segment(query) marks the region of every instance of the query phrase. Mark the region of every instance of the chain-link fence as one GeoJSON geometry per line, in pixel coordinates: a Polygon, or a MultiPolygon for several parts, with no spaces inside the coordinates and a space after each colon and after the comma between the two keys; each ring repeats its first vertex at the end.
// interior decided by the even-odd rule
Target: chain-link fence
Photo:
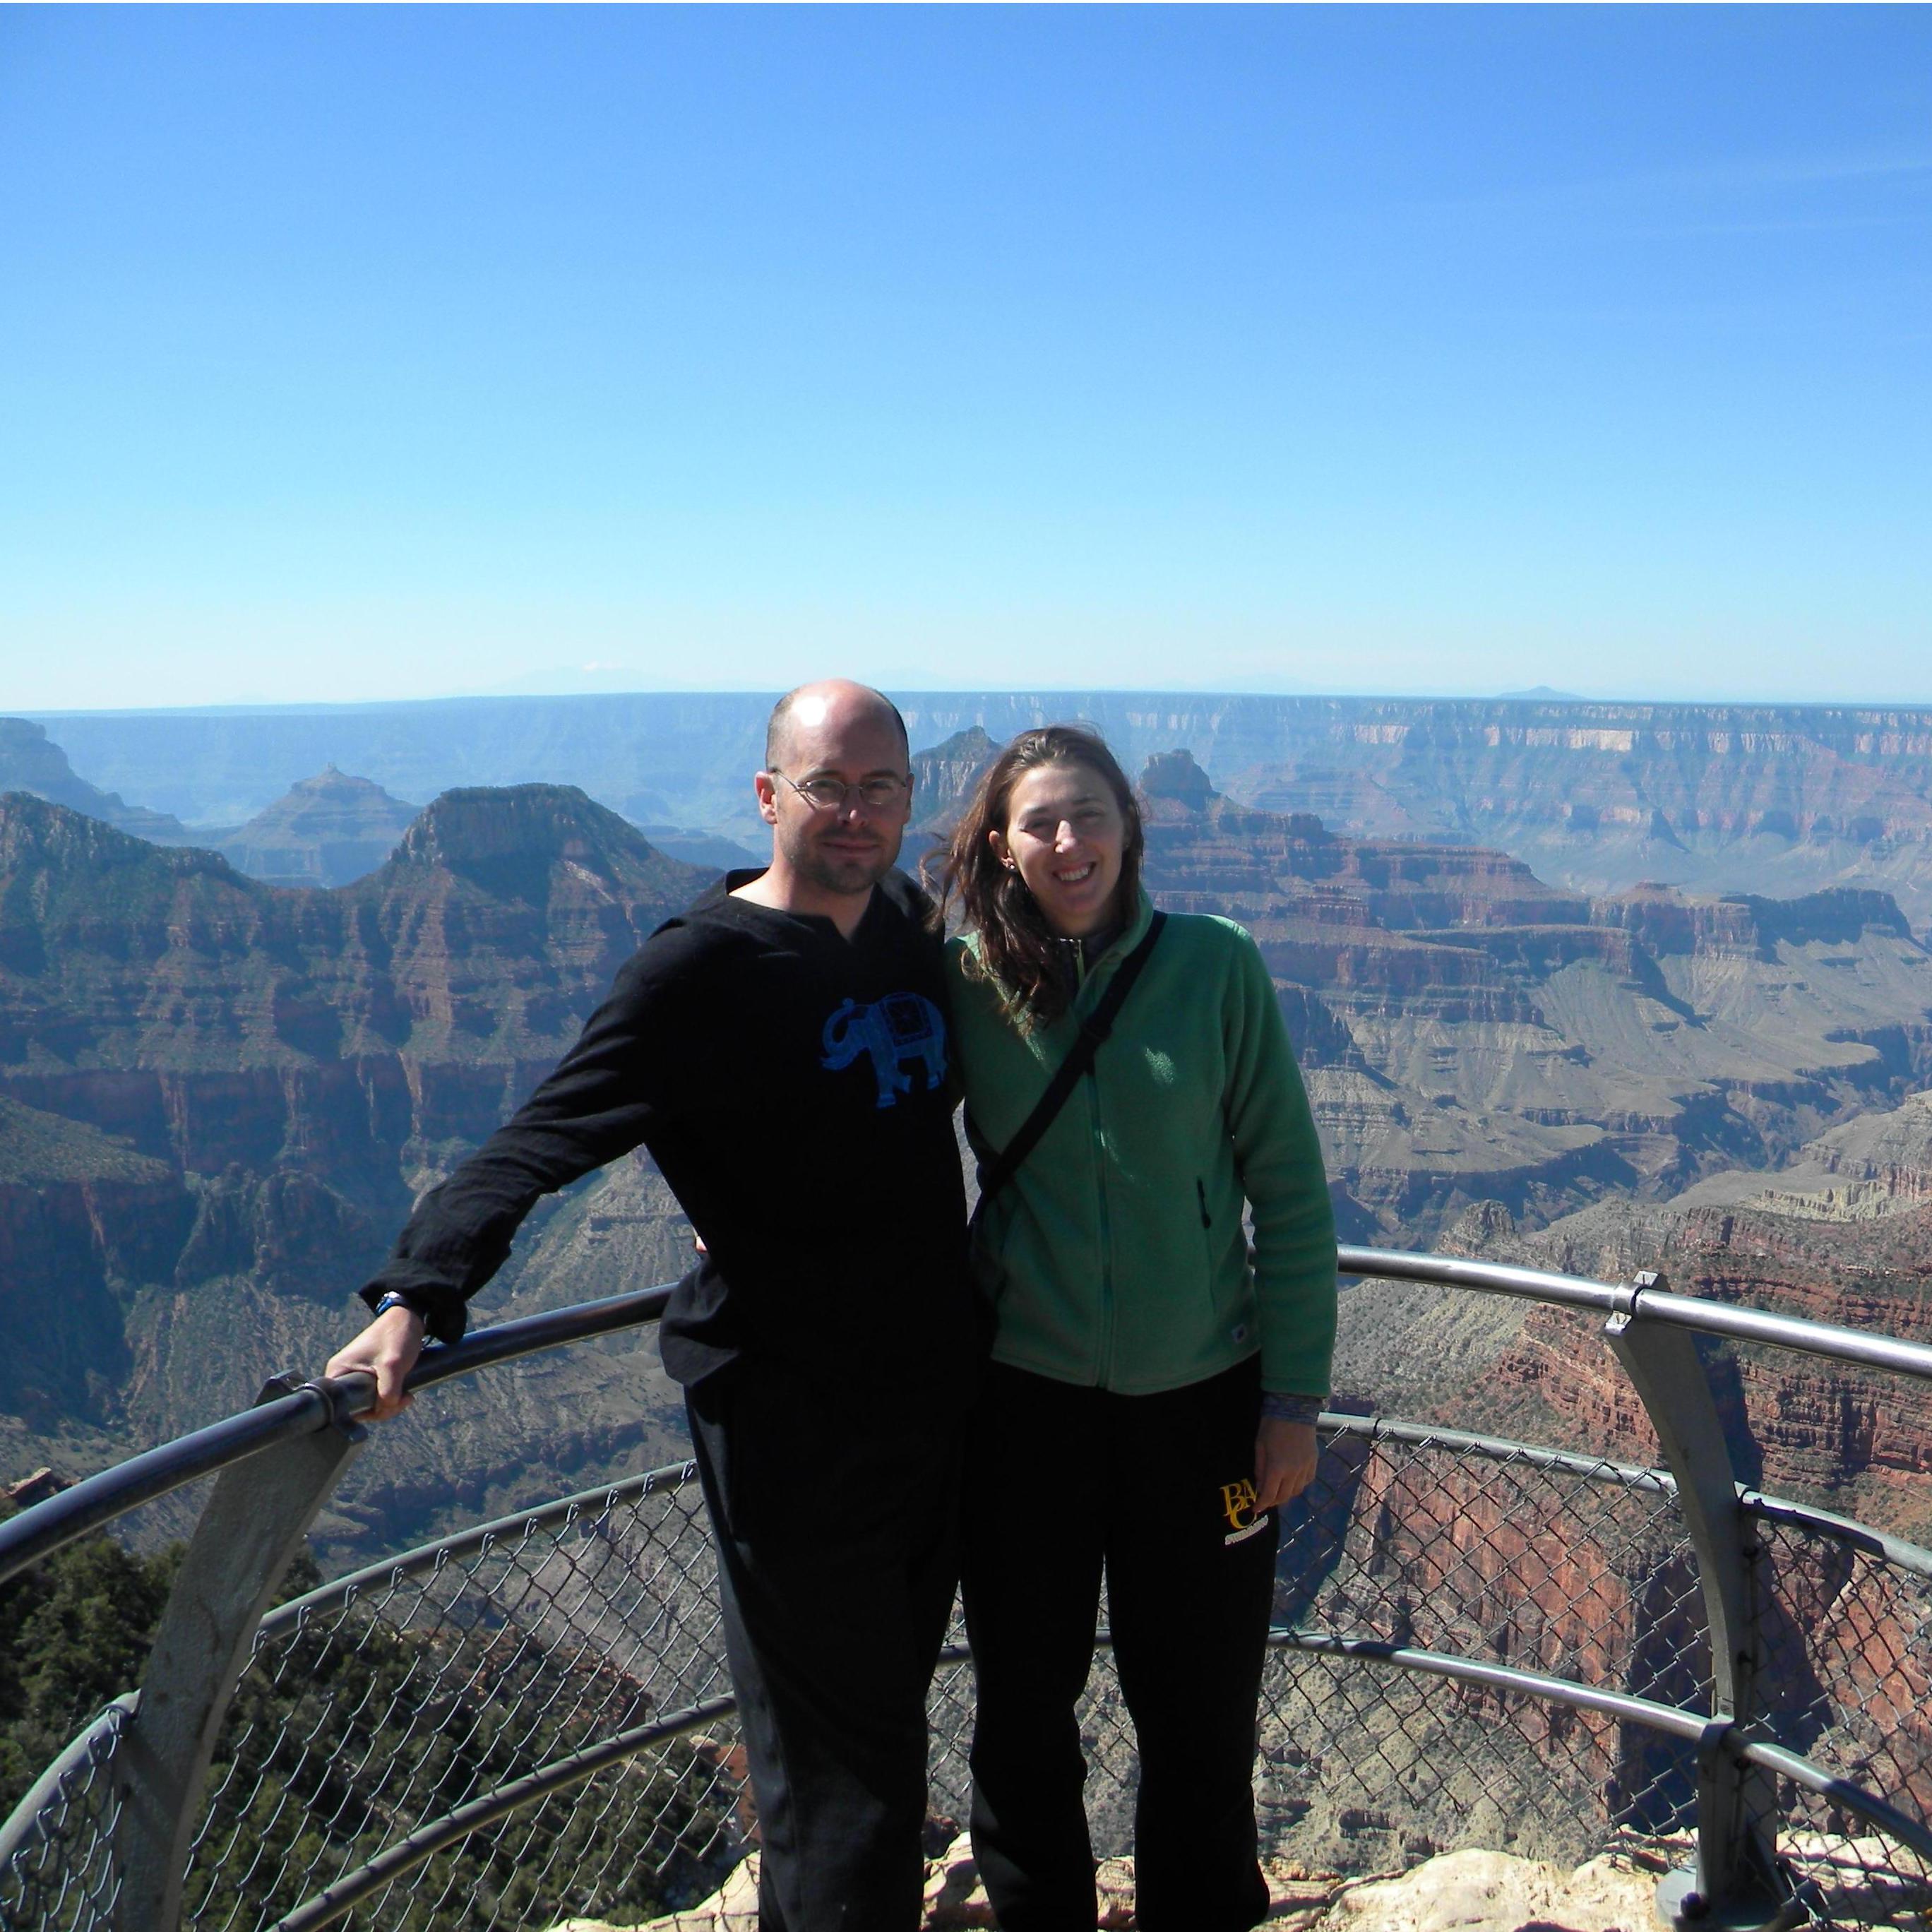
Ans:
{"type": "MultiPolygon", "coordinates": [[[[1708,1709],[1709,1654],[1695,1562],[1667,1476],[1439,1430],[1361,1421],[1346,1425],[1328,1439],[1316,1485],[1291,1514],[1278,1574],[1276,1624],[1313,1634],[1441,1653],[1690,1709],[1708,1709]]],[[[1497,1688],[1424,1681],[1378,1660],[1283,1654],[1271,1674],[1263,1737],[1264,1762],[1300,1766],[1296,1790],[1281,1771],[1263,1778],[1264,1808],[1284,1820],[1274,1837],[1282,1850],[1330,1869],[1390,1868],[1428,1851],[1476,1844],[1578,1859],[1630,1832],[1669,1838],[1688,1828],[1694,1801],[1694,1768],[1682,1744],[1638,1725],[1497,1688]]]]}
{"type": "MultiPolygon", "coordinates": [[[[1924,1553],[1821,1515],[1754,1500],[1761,1655],[1756,1688],[1762,1734],[1827,1774],[1883,1797],[1913,1821],[1932,1823],[1932,1562],[1924,1553]]],[[[1932,1892],[1932,1864],[1874,1828],[1840,1798],[1779,1780],[1780,1845],[1816,1916],[1924,1924],[1932,1892]]]]}
{"type": "Polygon", "coordinates": [[[110,1927],[117,1889],[112,1844],[122,1802],[114,1774],[114,1761],[128,1729],[134,1700],[125,1696],[110,1706],[50,1763],[14,1815],[24,1827],[0,1869],[0,1932],[27,1932],[27,1928],[48,1928],[48,1932],[91,1932],[110,1927]]]}
{"type": "Polygon", "coordinates": [[[220,1932],[272,1923],[308,1901],[369,1888],[355,1922],[422,1931],[446,1925],[485,1928],[536,1922],[567,1893],[578,1910],[649,1915],[709,1893],[741,1850],[748,1822],[728,1720],[710,1736],[686,1734],[692,1715],[728,1703],[712,1559],[692,1469],[686,1465],[481,1529],[310,1594],[266,1621],[238,1697],[207,1816],[194,1846],[188,1896],[190,1922],[220,1932]],[[644,1740],[634,1755],[582,1776],[584,1756],[644,1740]],[[513,1786],[528,1801],[502,1820],[484,1815],[513,1786]],[[436,1846],[427,1863],[408,1862],[425,1834],[436,1846]]]}
{"type": "MultiPolygon", "coordinates": [[[[644,1916],[710,1892],[751,1841],[753,1817],[729,1718],[686,1718],[727,1695],[708,1541],[689,1468],[667,1471],[467,1534],[312,1593],[266,1622],[237,1702],[190,1876],[193,1922],[235,1932],[352,1900],[353,1923],[400,1928],[547,1924],[568,1914],[644,1916]],[[592,1778],[563,1781],[586,1748],[686,1725],[592,1778]],[[506,1786],[532,1800],[506,1818],[480,1815],[506,1786]]],[[[1306,1631],[1439,1649],[1677,1702],[1706,1681],[1694,1577],[1668,1480],[1654,1474],[1420,1430],[1349,1420],[1327,1431],[1320,1478],[1289,1523],[1279,1572],[1278,1621],[1306,1631]]],[[[1637,1727],[1466,1687],[1408,1679],[1382,1663],[1280,1654],[1268,1670],[1258,1790],[1272,1850],[1338,1868],[1386,1867],[1427,1848],[1476,1841],[1580,1856],[1626,1832],[1682,1829],[1691,1782],[1687,1766],[1637,1727]]],[[[1131,1726],[1104,1651],[1082,1712],[1096,1850],[1126,1849],[1136,1770],[1131,1726]]],[[[933,1691],[933,1810],[956,1822],[967,1807],[970,1665],[944,1665],[933,1691]]]]}
{"type": "MultiPolygon", "coordinates": [[[[571,1913],[642,1916],[708,1893],[751,1842],[754,1821],[729,1715],[710,1544],[688,1465],[480,1528],[314,1592],[266,1620],[230,1718],[189,1874],[190,1921],[221,1932],[314,1922],[346,1904],[353,1924],[400,1929],[547,1924],[571,1913]],[[584,1753],[643,1737],[634,1756],[573,1778],[584,1753]],[[487,1815],[506,1790],[528,1799],[512,1813],[487,1815]]],[[[1318,1482],[1289,1514],[1278,1573],[1276,1622],[1305,1633],[1442,1651],[1674,1702],[1695,1702],[1708,1678],[1694,1572],[1667,1477],[1458,1435],[1351,1418],[1326,1429],[1318,1482]]],[[[1432,1850],[1474,1842],[1580,1857],[1633,1831],[1665,1836],[1684,1828],[1694,1779],[1681,1746],[1630,1725],[1479,1688],[1421,1681],[1382,1662],[1279,1652],[1266,1676],[1257,1792],[1270,1850],[1338,1869],[1388,1868],[1432,1850]]],[[[1082,1708],[1096,1848],[1104,1855],[1128,1848],[1136,1773],[1131,1725],[1104,1649],[1082,1708]]],[[[943,1664],[933,1690],[932,1809],[940,1820],[965,1815],[972,1690],[970,1664],[943,1664]]]]}

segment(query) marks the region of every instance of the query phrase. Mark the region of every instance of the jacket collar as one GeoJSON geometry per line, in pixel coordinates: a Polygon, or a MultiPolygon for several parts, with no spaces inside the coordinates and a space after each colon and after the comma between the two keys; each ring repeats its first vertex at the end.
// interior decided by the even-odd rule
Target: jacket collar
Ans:
{"type": "Polygon", "coordinates": [[[1154,908],[1144,886],[1137,889],[1137,903],[1126,924],[1104,952],[1088,969],[1084,983],[1087,987],[1112,971],[1144,938],[1152,920],[1154,908]]]}

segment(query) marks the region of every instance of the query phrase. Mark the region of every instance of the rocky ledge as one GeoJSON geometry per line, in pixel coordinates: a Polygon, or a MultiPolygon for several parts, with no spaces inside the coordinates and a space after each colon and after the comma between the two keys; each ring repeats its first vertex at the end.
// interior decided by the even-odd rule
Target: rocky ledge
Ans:
{"type": "MultiPolygon", "coordinates": [[[[1650,1851],[1607,1853],[1572,1870],[1487,1850],[1467,1850],[1436,1856],[1401,1874],[1349,1877],[1310,1870],[1294,1861],[1270,1861],[1266,1868],[1271,1900],[1267,1924],[1301,1932],[1648,1932],[1656,1925],[1653,1898],[1667,1862],[1650,1851]]],[[[923,1932],[996,1926],[964,1834],[928,1867],[923,1932]]],[[[640,1932],[757,1932],[757,1855],[738,1867],[719,1894],[700,1906],[652,1921],[640,1932]]],[[[1135,1926],[1132,1858],[1107,1859],[1099,1868],[1100,1928],[1112,1932],[1135,1926]]],[[[603,1921],[578,1918],[560,1922],[551,1932],[617,1932],[603,1921]]]]}

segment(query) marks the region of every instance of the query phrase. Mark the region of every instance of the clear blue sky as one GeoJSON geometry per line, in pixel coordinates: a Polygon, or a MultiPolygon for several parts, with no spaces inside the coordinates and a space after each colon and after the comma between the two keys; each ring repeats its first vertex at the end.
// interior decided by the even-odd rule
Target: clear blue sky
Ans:
{"type": "Polygon", "coordinates": [[[395,697],[513,688],[774,686],[831,669],[907,684],[1469,692],[1546,683],[1598,695],[1932,700],[1932,14],[1926,8],[759,9],[11,8],[0,10],[0,710],[395,697]]]}

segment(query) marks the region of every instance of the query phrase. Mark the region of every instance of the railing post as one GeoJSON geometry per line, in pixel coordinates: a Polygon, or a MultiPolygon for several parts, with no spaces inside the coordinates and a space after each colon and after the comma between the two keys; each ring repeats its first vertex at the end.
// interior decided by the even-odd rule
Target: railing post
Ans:
{"type": "MultiPolygon", "coordinates": [[[[1635,1276],[1631,1309],[1609,1317],[1605,1336],[1642,1402],[1677,1486],[1679,1504],[1697,1562],[1709,1636],[1712,1677],[1712,1715],[1732,1732],[1755,1716],[1760,1639],[1753,1568],[1756,1548],[1714,1400],[1691,1336],[1684,1330],[1642,1319],[1642,1292],[1666,1286],[1661,1276],[1646,1272],[1635,1276]]],[[[1776,1876],[1774,1797],[1770,1779],[1738,1761],[1719,1741],[1700,1753],[1696,1871],[1670,1875],[1659,1887],[1658,1913],[1680,1926],[1765,1928],[1790,1922],[1791,1898],[1776,1876]]]]}
{"type": "MultiPolygon", "coordinates": [[[[228,1468],[219,1478],[202,1513],[160,1621],[140,1690],[137,1714],[114,1763],[123,1805],[112,1849],[117,1882],[116,1932],[176,1932],[188,1854],[213,1751],[256,1628],[279,1580],[367,1432],[345,1418],[338,1407],[334,1422],[228,1468]]],[[[280,1378],[265,1390],[262,1400],[291,1392],[296,1384],[280,1378]]]]}

